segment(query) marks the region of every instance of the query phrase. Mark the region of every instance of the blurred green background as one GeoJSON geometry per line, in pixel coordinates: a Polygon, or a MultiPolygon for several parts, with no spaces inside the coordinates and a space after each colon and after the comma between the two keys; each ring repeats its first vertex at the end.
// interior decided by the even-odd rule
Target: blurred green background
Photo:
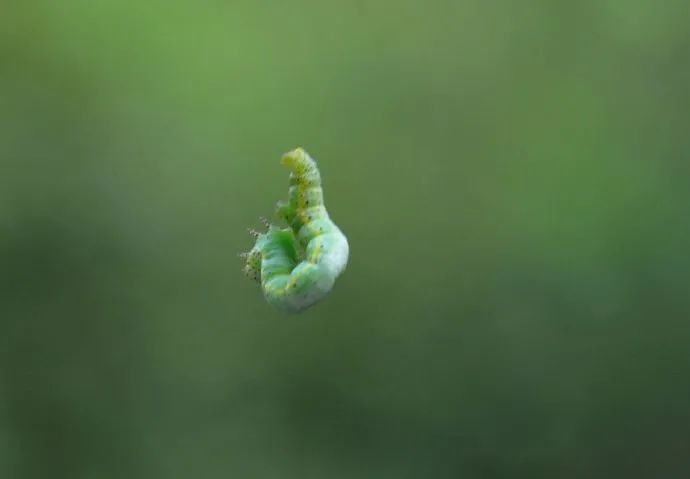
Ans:
{"type": "Polygon", "coordinates": [[[0,469],[1,478],[371,478],[636,477],[687,478],[690,474],[690,251],[690,92],[690,25],[686,3],[615,0],[499,2],[464,1],[128,2],[75,0],[46,2],[4,2],[0,9],[0,469]],[[327,301],[296,317],[274,312],[243,274],[236,254],[252,246],[246,230],[287,194],[287,172],[278,164],[281,153],[302,145],[320,162],[329,212],[351,240],[350,266],[327,301]]]}

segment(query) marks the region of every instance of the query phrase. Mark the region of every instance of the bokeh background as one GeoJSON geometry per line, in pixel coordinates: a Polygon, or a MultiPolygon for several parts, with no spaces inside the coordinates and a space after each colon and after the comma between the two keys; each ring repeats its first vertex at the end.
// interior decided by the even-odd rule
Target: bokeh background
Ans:
{"type": "Polygon", "coordinates": [[[74,0],[46,2],[2,2],[0,19],[0,478],[371,478],[638,477],[687,478],[690,474],[690,215],[690,93],[690,25],[686,3],[615,0],[496,2],[477,1],[108,1],[74,0]],[[242,274],[238,253],[252,246],[246,231],[287,195],[287,173],[279,164],[280,154],[301,144],[321,165],[329,211],[351,240],[351,265],[327,300],[298,317],[276,313],[242,274]]]}

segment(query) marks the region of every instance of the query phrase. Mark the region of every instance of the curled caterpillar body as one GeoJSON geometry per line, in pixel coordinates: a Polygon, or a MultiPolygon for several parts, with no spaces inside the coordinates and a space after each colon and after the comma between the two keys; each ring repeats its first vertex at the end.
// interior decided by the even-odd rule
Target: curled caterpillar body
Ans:
{"type": "Polygon", "coordinates": [[[278,202],[275,214],[289,225],[287,229],[269,225],[267,233],[258,233],[253,249],[246,255],[245,274],[260,283],[266,300],[278,309],[290,313],[300,312],[321,300],[332,290],[336,279],[346,268],[349,255],[349,247],[346,237],[330,218],[324,204],[320,173],[314,160],[300,147],[283,155],[281,163],[291,169],[288,202],[278,202]]]}

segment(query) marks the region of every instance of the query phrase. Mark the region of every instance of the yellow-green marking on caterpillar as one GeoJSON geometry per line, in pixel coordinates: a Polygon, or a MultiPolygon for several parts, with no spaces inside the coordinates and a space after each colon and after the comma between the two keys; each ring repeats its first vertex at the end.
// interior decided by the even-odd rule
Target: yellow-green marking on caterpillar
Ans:
{"type": "Polygon", "coordinates": [[[290,170],[288,202],[280,201],[276,208],[276,216],[288,224],[288,228],[281,228],[263,221],[268,230],[263,233],[250,230],[256,241],[250,252],[240,255],[246,258],[244,270],[247,276],[260,283],[266,300],[281,311],[292,313],[300,312],[317,303],[330,293],[338,276],[346,269],[349,253],[349,246],[346,237],[330,218],[324,204],[321,176],[315,161],[301,147],[284,154],[280,162],[290,170]]]}

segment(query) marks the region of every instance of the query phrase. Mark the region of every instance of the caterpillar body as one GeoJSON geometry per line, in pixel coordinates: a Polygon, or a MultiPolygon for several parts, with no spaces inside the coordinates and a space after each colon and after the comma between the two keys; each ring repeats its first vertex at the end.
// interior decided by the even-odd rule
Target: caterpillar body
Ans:
{"type": "Polygon", "coordinates": [[[290,313],[300,312],[320,301],[331,291],[337,278],[346,268],[349,255],[349,246],[346,237],[330,218],[324,204],[321,176],[315,161],[300,147],[283,155],[280,162],[290,170],[288,202],[279,201],[276,208],[276,216],[288,224],[288,228],[281,228],[263,219],[268,231],[261,233],[249,230],[256,240],[250,252],[241,255],[247,258],[244,270],[247,276],[260,283],[265,299],[279,310],[290,313]]]}

